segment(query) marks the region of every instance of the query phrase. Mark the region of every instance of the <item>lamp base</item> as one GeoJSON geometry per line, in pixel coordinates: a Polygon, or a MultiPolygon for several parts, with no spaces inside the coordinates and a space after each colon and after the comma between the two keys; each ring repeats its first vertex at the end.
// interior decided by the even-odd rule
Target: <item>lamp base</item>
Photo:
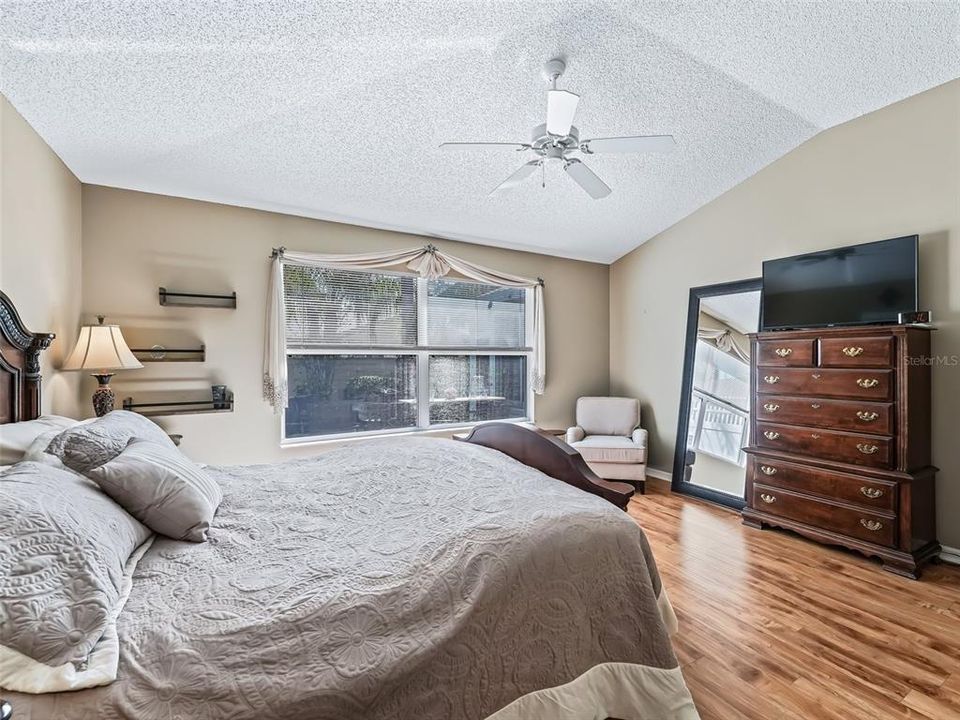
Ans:
{"type": "Polygon", "coordinates": [[[92,397],[93,406],[97,417],[102,417],[114,409],[115,399],[114,391],[109,386],[109,382],[113,375],[113,372],[108,374],[92,374],[97,379],[99,386],[94,393],[92,397]]]}

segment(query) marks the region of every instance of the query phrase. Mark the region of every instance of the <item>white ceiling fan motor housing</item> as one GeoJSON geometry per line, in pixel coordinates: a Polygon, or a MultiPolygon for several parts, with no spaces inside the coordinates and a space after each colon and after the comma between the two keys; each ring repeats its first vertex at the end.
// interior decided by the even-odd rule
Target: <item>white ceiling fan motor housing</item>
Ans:
{"type": "Polygon", "coordinates": [[[559,147],[565,150],[576,150],[579,146],[579,130],[575,126],[571,126],[569,134],[565,136],[559,136],[553,135],[547,132],[546,124],[544,123],[533,128],[531,132],[531,146],[534,151],[546,157],[546,149],[552,147],[559,147]]]}

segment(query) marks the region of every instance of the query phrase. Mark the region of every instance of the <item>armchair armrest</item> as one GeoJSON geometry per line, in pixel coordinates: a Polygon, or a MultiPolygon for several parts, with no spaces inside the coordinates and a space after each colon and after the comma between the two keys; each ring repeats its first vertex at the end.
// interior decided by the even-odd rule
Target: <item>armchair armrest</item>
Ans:
{"type": "Polygon", "coordinates": [[[567,429],[565,440],[569,444],[580,441],[585,438],[585,432],[581,426],[574,426],[567,429]]]}
{"type": "Polygon", "coordinates": [[[642,428],[638,428],[633,431],[632,435],[632,439],[635,444],[640,447],[646,448],[648,439],[648,431],[642,428]]]}

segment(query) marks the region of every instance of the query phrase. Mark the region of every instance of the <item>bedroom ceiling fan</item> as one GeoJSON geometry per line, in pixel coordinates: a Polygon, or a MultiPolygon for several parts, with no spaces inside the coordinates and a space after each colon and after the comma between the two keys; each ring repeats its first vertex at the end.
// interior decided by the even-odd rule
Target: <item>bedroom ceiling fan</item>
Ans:
{"type": "Polygon", "coordinates": [[[566,66],[563,60],[555,58],[544,64],[544,75],[551,84],[547,101],[547,122],[532,129],[530,143],[478,142],[442,142],[440,148],[512,148],[520,153],[530,151],[539,156],[524,164],[495,188],[491,194],[516,187],[539,168],[544,171],[547,163],[562,164],[563,171],[594,199],[601,199],[611,193],[611,188],[577,157],[570,156],[577,152],[587,155],[607,153],[668,152],[675,148],[674,138],[668,135],[611,137],[580,140],[579,130],[573,123],[580,96],[569,91],[557,89],[557,81],[563,74],[566,66]]]}

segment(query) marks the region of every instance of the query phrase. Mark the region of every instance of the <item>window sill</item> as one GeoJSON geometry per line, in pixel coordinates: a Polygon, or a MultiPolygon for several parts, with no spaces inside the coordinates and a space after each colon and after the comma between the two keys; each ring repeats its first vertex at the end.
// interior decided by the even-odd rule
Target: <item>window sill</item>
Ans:
{"type": "Polygon", "coordinates": [[[454,424],[425,429],[417,428],[392,431],[381,431],[362,433],[354,433],[296,439],[281,439],[280,448],[285,449],[319,446],[346,444],[378,438],[390,438],[415,436],[430,437],[451,437],[456,434],[490,422],[502,422],[521,425],[534,423],[530,420],[523,418],[510,418],[512,419],[482,421],[472,423],[454,424]]]}

